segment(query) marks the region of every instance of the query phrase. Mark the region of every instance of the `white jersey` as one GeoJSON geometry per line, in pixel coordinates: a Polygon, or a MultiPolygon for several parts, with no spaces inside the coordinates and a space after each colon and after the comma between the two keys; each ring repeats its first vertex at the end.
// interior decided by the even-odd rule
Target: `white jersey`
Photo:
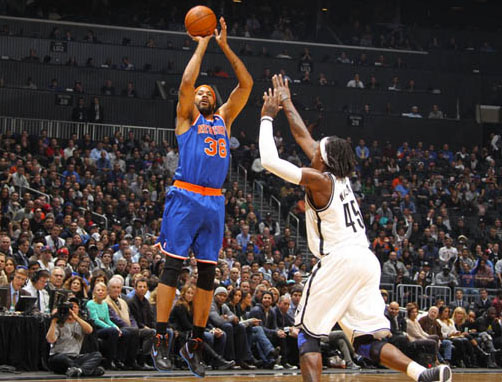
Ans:
{"type": "Polygon", "coordinates": [[[348,178],[338,179],[334,175],[329,174],[332,180],[332,194],[327,205],[319,210],[315,208],[306,194],[306,225],[309,249],[318,258],[333,252],[338,248],[346,246],[362,246],[368,248],[369,244],[367,239],[362,215],[348,178]]]}

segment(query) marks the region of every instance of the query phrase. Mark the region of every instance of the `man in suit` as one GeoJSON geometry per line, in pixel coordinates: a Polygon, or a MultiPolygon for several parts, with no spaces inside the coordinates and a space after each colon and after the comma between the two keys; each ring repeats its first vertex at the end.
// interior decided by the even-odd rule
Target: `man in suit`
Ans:
{"type": "Polygon", "coordinates": [[[286,341],[286,355],[282,364],[287,369],[296,368],[299,363],[299,353],[297,344],[297,340],[299,329],[294,326],[294,322],[288,314],[291,301],[290,297],[287,295],[282,295],[273,309],[276,315],[277,327],[282,330],[287,334],[286,341]]]}
{"type": "Polygon", "coordinates": [[[9,292],[7,296],[5,308],[9,309],[11,306],[16,307],[15,306],[19,300],[20,296],[30,296],[29,292],[22,289],[24,286],[28,277],[28,271],[22,268],[20,268],[15,271],[13,279],[9,285],[9,292]]]}
{"type": "Polygon", "coordinates": [[[387,311],[385,313],[386,318],[390,321],[390,328],[392,336],[390,337],[389,342],[395,346],[400,350],[406,354],[410,354],[410,342],[407,336],[407,327],[406,320],[400,314],[400,306],[395,300],[389,303],[387,311]]]}
{"type": "Polygon", "coordinates": [[[37,299],[35,306],[40,312],[44,313],[49,311],[49,294],[45,288],[47,284],[50,274],[47,270],[38,270],[32,277],[28,282],[28,284],[22,289],[28,292],[32,297],[36,297],[37,299]]]}
{"type": "Polygon", "coordinates": [[[450,308],[453,310],[458,307],[463,307],[467,312],[469,309],[470,304],[466,301],[464,299],[464,295],[462,290],[461,289],[457,289],[455,293],[455,298],[450,304],[450,308]]]}
{"type": "Polygon", "coordinates": [[[480,294],[478,298],[476,300],[473,308],[475,312],[477,317],[479,317],[483,315],[486,311],[492,304],[492,299],[488,296],[488,292],[485,288],[481,288],[483,289],[480,289],[480,294]]]}

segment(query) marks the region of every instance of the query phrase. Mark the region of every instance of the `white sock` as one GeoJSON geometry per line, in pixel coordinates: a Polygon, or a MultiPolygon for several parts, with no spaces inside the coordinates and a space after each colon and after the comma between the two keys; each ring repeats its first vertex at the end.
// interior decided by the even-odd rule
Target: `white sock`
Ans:
{"type": "Polygon", "coordinates": [[[419,376],[426,368],[422,366],[416,362],[413,361],[408,364],[406,374],[410,377],[415,381],[418,381],[419,376]]]}

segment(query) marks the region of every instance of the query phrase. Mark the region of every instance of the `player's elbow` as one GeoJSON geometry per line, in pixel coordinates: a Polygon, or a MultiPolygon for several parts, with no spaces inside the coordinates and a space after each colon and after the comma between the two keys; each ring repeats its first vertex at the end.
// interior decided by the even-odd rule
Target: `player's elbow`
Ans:
{"type": "Polygon", "coordinates": [[[264,155],[266,156],[261,156],[261,164],[266,170],[271,171],[271,170],[273,166],[273,160],[270,156],[264,155]]]}

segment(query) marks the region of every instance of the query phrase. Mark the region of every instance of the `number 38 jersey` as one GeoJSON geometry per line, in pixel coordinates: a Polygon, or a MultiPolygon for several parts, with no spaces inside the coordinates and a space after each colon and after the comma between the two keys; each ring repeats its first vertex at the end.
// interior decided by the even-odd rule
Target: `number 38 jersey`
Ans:
{"type": "Polygon", "coordinates": [[[215,114],[212,120],[206,119],[201,113],[187,132],[177,136],[179,151],[179,161],[177,170],[175,171],[174,180],[178,180],[205,187],[217,188],[218,189],[222,187],[228,172],[230,153],[229,152],[229,141],[224,120],[221,116],[215,114]]]}
{"type": "Polygon", "coordinates": [[[357,201],[353,192],[348,178],[338,179],[332,174],[329,174],[332,180],[332,192],[331,197],[327,205],[321,209],[316,209],[306,194],[306,225],[309,249],[316,257],[320,258],[331,253],[335,253],[338,248],[349,246],[361,246],[368,248],[368,241],[362,216],[357,201]]]}

